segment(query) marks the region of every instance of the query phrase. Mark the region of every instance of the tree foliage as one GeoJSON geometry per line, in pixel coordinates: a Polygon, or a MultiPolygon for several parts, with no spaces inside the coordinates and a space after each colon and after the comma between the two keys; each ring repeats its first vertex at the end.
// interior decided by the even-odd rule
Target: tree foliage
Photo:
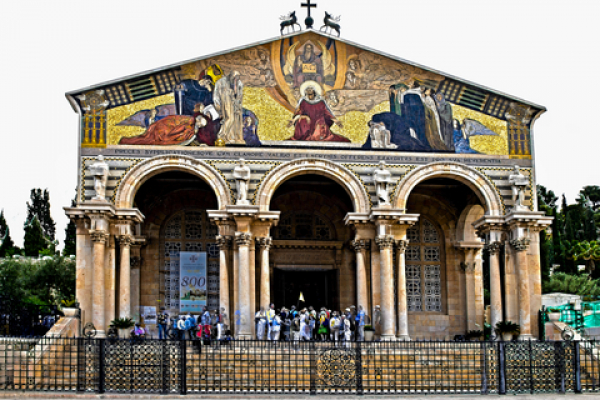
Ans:
{"type": "Polygon", "coordinates": [[[591,279],[588,274],[575,275],[567,274],[562,272],[558,272],[553,274],[548,281],[543,282],[542,287],[543,293],[547,293],[558,292],[579,295],[587,295],[596,296],[600,295],[600,282],[597,280],[591,279]]]}
{"type": "Polygon", "coordinates": [[[44,234],[49,240],[54,241],[55,239],[55,223],[52,218],[50,212],[50,201],[48,189],[42,190],[40,188],[31,190],[30,198],[31,202],[27,202],[27,221],[31,221],[34,216],[37,218],[44,234]]]}
{"type": "Polygon", "coordinates": [[[3,209],[0,213],[0,257],[4,257],[12,255],[14,252],[14,243],[10,235],[10,230],[7,223],[5,219],[3,209]]]}
{"type": "MultiPolygon", "coordinates": [[[[69,222],[65,229],[65,237],[63,250],[62,255],[65,256],[76,255],[76,227],[75,223],[70,219],[69,222]]],[[[73,207],[77,204],[72,199],[71,206],[73,207]]]]}
{"type": "Polygon", "coordinates": [[[62,300],[74,299],[75,293],[75,262],[69,258],[59,257],[53,257],[48,259],[38,260],[16,259],[7,259],[0,261],[0,292],[7,298],[34,304],[60,304],[62,300]]]}
{"type": "Polygon", "coordinates": [[[34,257],[38,257],[40,253],[48,248],[48,241],[44,235],[41,227],[37,217],[33,216],[31,220],[27,221],[24,228],[25,233],[24,240],[24,252],[26,256],[34,257]]]}

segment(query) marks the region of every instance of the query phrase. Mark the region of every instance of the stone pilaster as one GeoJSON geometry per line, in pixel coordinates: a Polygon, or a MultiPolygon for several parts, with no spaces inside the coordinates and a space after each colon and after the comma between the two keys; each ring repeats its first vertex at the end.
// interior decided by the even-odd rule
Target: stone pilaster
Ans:
{"type": "Polygon", "coordinates": [[[227,236],[217,235],[216,242],[219,247],[219,263],[220,271],[219,276],[220,280],[219,285],[219,302],[221,308],[225,308],[227,315],[231,315],[230,307],[229,288],[229,267],[228,263],[229,257],[229,253],[232,243],[232,236],[227,236]]]}
{"type": "Polygon", "coordinates": [[[408,328],[408,317],[406,278],[405,250],[409,242],[408,240],[396,240],[396,246],[398,267],[397,274],[397,307],[398,329],[397,336],[399,340],[410,340],[408,328]]]}
{"type": "Polygon", "coordinates": [[[351,243],[356,253],[356,268],[357,306],[362,306],[365,311],[369,314],[367,288],[366,257],[366,252],[370,245],[370,240],[362,240],[353,240],[351,243]]]}
{"type": "Polygon", "coordinates": [[[380,250],[380,271],[381,293],[381,303],[382,329],[381,340],[388,341],[395,340],[394,296],[393,290],[394,284],[392,266],[392,252],[395,238],[391,235],[381,235],[375,238],[380,250]]]}
{"type": "Polygon", "coordinates": [[[92,322],[92,307],[93,275],[93,246],[89,232],[89,222],[82,218],[73,218],[76,225],[76,299],[78,300],[82,312],[81,319],[82,326],[89,322],[92,322]]]}
{"type": "Polygon", "coordinates": [[[250,234],[242,232],[236,232],[235,239],[238,249],[238,259],[239,267],[238,286],[239,290],[238,297],[238,303],[236,307],[236,313],[239,312],[239,320],[238,329],[236,335],[237,339],[251,339],[251,328],[252,312],[250,306],[250,283],[249,268],[250,246],[252,238],[250,234]]]}
{"type": "Polygon", "coordinates": [[[271,302],[270,295],[271,290],[270,285],[269,253],[272,242],[272,237],[263,237],[255,239],[260,248],[260,296],[260,301],[259,305],[266,310],[268,309],[271,302]]]}
{"type": "Polygon", "coordinates": [[[488,248],[490,255],[490,306],[492,333],[493,337],[495,335],[494,330],[497,323],[503,320],[503,313],[501,289],[500,266],[500,252],[502,244],[498,241],[489,244],[488,248]]]}
{"type": "Polygon", "coordinates": [[[102,230],[90,230],[90,234],[93,245],[93,259],[94,263],[93,270],[93,283],[94,287],[92,293],[92,322],[96,329],[96,337],[105,337],[105,329],[107,325],[105,319],[105,274],[104,267],[106,243],[109,237],[106,231],[102,230]]]}
{"type": "Polygon", "coordinates": [[[133,239],[133,236],[125,234],[118,237],[120,246],[120,261],[119,284],[119,301],[118,305],[120,318],[131,318],[131,270],[130,251],[133,239]]]}
{"type": "Polygon", "coordinates": [[[526,238],[519,239],[514,239],[509,242],[515,251],[516,255],[516,267],[518,274],[519,286],[519,323],[521,331],[519,339],[532,339],[531,330],[530,287],[529,276],[529,269],[527,257],[527,251],[530,241],[526,238]]]}
{"type": "Polygon", "coordinates": [[[484,246],[480,242],[460,241],[455,244],[455,247],[464,253],[464,261],[460,264],[464,273],[465,291],[465,308],[466,330],[482,330],[484,321],[480,321],[478,317],[483,315],[483,298],[482,293],[478,293],[478,289],[482,292],[482,285],[478,284],[483,278],[481,268],[481,250],[484,246]]]}

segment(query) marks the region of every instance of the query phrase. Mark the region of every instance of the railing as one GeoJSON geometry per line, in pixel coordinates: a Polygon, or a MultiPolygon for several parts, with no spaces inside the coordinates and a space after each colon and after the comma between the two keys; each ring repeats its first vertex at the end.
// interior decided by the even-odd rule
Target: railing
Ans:
{"type": "Polygon", "coordinates": [[[43,337],[38,339],[0,338],[0,390],[59,391],[106,393],[169,393],[174,394],[203,393],[406,394],[498,394],[588,392],[600,391],[600,367],[597,342],[544,341],[479,342],[429,341],[393,342],[308,342],[220,341],[132,339],[56,338],[43,337]]]}

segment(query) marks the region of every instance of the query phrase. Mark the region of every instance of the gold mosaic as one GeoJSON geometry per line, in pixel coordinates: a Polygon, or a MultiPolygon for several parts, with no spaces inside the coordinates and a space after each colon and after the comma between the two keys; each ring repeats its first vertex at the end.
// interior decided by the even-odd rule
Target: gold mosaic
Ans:
{"type": "Polygon", "coordinates": [[[169,94],[111,109],[106,112],[107,116],[107,145],[117,145],[122,137],[130,137],[139,135],[145,132],[146,128],[135,126],[117,126],[118,123],[126,119],[141,110],[149,110],[154,108],[157,106],[167,104],[174,104],[175,100],[173,94],[169,94]]]}
{"type": "Polygon", "coordinates": [[[508,142],[507,125],[505,121],[481,113],[455,104],[451,104],[454,119],[456,119],[462,123],[464,119],[468,118],[478,121],[489,129],[498,134],[500,136],[471,136],[469,140],[471,148],[481,153],[491,155],[504,155],[508,154],[508,142]]]}

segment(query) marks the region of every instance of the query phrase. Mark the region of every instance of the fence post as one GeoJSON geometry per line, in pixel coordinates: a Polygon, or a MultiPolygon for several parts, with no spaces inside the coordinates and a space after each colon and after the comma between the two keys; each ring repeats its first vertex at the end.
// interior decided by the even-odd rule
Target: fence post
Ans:
{"type": "Polygon", "coordinates": [[[105,392],[105,339],[95,339],[99,341],[99,347],[98,362],[97,364],[99,368],[98,375],[98,391],[97,393],[101,394],[105,392]]]}
{"type": "Polygon", "coordinates": [[[505,342],[502,340],[498,342],[498,368],[499,374],[498,393],[502,395],[506,395],[506,381],[505,348],[505,342]]]}
{"type": "Polygon", "coordinates": [[[179,340],[180,352],[180,394],[185,395],[187,394],[187,385],[186,366],[187,362],[186,361],[186,340],[179,340]]]}
{"type": "Polygon", "coordinates": [[[310,395],[316,395],[316,362],[315,358],[316,358],[315,342],[311,341],[309,342],[310,362],[310,395]]]}
{"type": "Polygon", "coordinates": [[[362,374],[362,350],[361,341],[357,341],[359,342],[356,342],[356,376],[357,394],[362,396],[364,393],[363,389],[362,374]]]}
{"type": "Polygon", "coordinates": [[[78,373],[77,374],[77,392],[85,392],[85,377],[86,375],[85,370],[86,366],[85,353],[85,346],[83,343],[83,338],[78,337],[73,339],[77,341],[78,373]]]}
{"type": "Polygon", "coordinates": [[[575,340],[574,345],[574,360],[575,366],[574,364],[575,378],[574,385],[575,385],[574,389],[575,393],[581,393],[582,391],[581,380],[581,376],[580,353],[580,342],[575,340]]]}
{"type": "Polygon", "coordinates": [[[487,379],[488,379],[487,352],[487,348],[488,342],[484,341],[480,342],[481,352],[482,359],[481,360],[482,365],[481,372],[481,395],[489,394],[488,384],[487,379]]]}

